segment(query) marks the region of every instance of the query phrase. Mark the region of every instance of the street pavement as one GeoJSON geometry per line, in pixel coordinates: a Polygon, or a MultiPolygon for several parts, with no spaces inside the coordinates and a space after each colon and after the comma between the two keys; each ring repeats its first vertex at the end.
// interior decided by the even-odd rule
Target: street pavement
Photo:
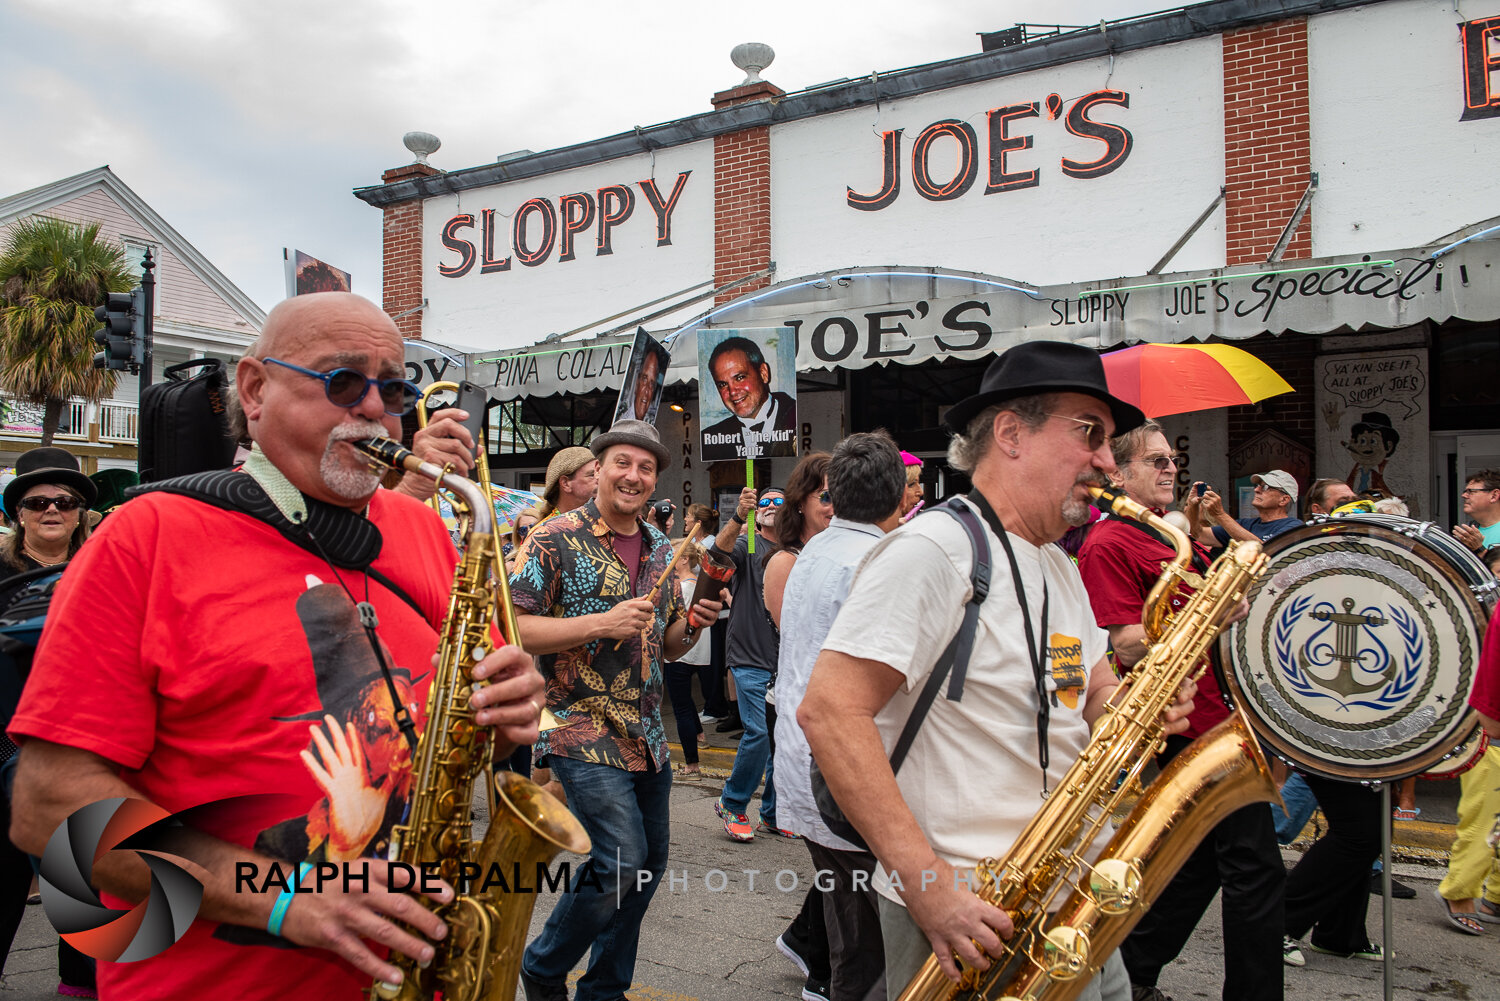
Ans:
{"type": "MultiPolygon", "coordinates": [[[[796,914],[813,869],[801,844],[761,834],[749,845],[730,842],[712,808],[724,777],[721,769],[707,768],[701,779],[679,776],[672,793],[671,878],[658,891],[645,920],[631,999],[635,1001],[765,1001],[800,997],[803,978],[776,949],[774,940],[796,914]]],[[[1395,991],[1396,999],[1449,998],[1461,1001],[1500,999],[1500,924],[1483,937],[1464,936],[1447,927],[1431,894],[1443,870],[1401,863],[1394,873],[1419,891],[1416,900],[1394,901],[1395,991]]],[[[2,1001],[45,1001],[56,997],[55,936],[39,907],[29,907],[7,964],[2,1001]]],[[[1307,953],[1306,968],[1285,968],[1286,997],[1300,1001],[1381,998],[1382,964],[1307,953]]],[[[1160,987],[1180,1001],[1221,996],[1222,951],[1216,903],[1178,961],[1164,972],[1160,987]]],[[[1373,937],[1380,936],[1380,900],[1372,897],[1368,927],[1373,937]]],[[[531,932],[539,930],[553,898],[540,896],[531,932]]],[[[250,997],[253,987],[246,985],[225,997],[250,997]]]]}

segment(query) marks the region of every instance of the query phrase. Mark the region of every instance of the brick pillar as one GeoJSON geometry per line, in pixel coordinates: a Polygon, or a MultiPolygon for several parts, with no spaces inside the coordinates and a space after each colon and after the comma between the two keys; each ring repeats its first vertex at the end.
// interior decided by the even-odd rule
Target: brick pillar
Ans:
{"type": "MultiPolygon", "coordinates": [[[[768,266],[771,260],[770,235],[770,147],[768,126],[715,137],[715,284],[722,286],[768,266]]],[[[780,97],[784,92],[768,82],[763,81],[716,93],[711,101],[715,108],[780,97]]],[[[770,278],[763,277],[716,297],[715,306],[770,285],[770,278]]]]}
{"type": "MultiPolygon", "coordinates": [[[[388,205],[383,209],[383,309],[392,316],[417,307],[423,299],[422,245],[423,201],[419,198],[388,205]]],[[[414,163],[384,171],[381,180],[387,184],[407,179],[438,174],[439,170],[427,164],[414,163]]],[[[420,338],[422,334],[422,312],[418,311],[396,321],[403,338],[420,338]]]]}
{"type": "MultiPolygon", "coordinates": [[[[1297,19],[1226,32],[1222,35],[1225,113],[1226,211],[1226,253],[1229,266],[1266,260],[1310,181],[1310,132],[1306,21],[1297,19]]],[[[1303,217],[1284,254],[1286,259],[1311,257],[1311,211],[1303,217]]]]}

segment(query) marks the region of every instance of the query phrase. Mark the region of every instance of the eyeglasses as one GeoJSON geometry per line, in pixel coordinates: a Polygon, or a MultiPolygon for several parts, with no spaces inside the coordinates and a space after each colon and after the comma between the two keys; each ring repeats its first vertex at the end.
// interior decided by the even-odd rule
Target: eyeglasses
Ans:
{"type": "Polygon", "coordinates": [[[1466,488],[1460,491],[1461,495],[1465,497],[1475,494],[1493,492],[1494,488],[1466,488]]]}
{"type": "Polygon", "coordinates": [[[46,511],[49,506],[56,506],[59,512],[68,513],[78,509],[83,504],[79,499],[65,495],[56,496],[36,496],[24,498],[18,502],[20,508],[39,513],[46,511]]]}
{"type": "Polygon", "coordinates": [[[323,373],[274,358],[264,358],[264,363],[278,365],[323,382],[327,398],[337,406],[352,409],[363,401],[372,385],[376,387],[387,415],[404,416],[412,411],[421,395],[421,389],[407,380],[370,378],[353,368],[341,367],[323,373]]]}
{"type": "Polygon", "coordinates": [[[757,507],[761,508],[776,507],[782,506],[784,502],[784,497],[780,496],[763,498],[757,502],[757,507]]]}
{"type": "Polygon", "coordinates": [[[832,504],[831,493],[827,490],[823,490],[819,496],[819,501],[824,504],[832,504]]]}
{"type": "Polygon", "coordinates": [[[1092,452],[1109,443],[1110,437],[1107,433],[1103,424],[1095,421],[1082,419],[1055,413],[1045,413],[1044,416],[1055,417],[1073,422],[1084,427],[1088,447],[1092,452]]]}
{"type": "Polygon", "coordinates": [[[1187,462],[1187,457],[1180,454],[1174,454],[1165,456],[1146,457],[1128,460],[1120,464],[1141,463],[1151,463],[1158,472],[1165,472],[1169,466],[1180,467],[1187,462]]]}

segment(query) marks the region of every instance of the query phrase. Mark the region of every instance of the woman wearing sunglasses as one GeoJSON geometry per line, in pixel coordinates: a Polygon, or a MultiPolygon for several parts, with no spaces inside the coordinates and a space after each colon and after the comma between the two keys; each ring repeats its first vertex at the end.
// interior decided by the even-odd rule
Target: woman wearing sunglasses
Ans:
{"type": "Polygon", "coordinates": [[[65,563],[73,557],[89,534],[88,507],[98,494],[95,484],[80,471],[77,459],[63,449],[47,447],[34,449],[22,455],[17,464],[18,475],[4,488],[4,506],[15,530],[0,543],[0,562],[12,574],[65,563]]]}
{"type": "MultiPolygon", "coordinates": [[[[97,486],[81,472],[76,457],[61,448],[43,447],[25,452],[16,463],[17,475],[5,486],[2,503],[14,529],[0,541],[0,615],[29,580],[20,576],[34,570],[65,564],[75,555],[90,531],[88,506],[97,498],[97,486]]],[[[0,933],[0,942],[8,951],[23,913],[30,882],[30,867],[24,856],[0,833],[0,933]]],[[[59,994],[96,997],[94,963],[65,942],[58,943],[59,994]]],[[[5,827],[9,826],[8,808],[4,813],[5,827]]]]}

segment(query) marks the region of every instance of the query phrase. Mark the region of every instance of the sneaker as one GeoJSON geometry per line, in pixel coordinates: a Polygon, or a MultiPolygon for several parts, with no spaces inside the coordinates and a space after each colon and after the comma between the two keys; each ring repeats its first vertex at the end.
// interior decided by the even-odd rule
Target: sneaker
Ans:
{"type": "Polygon", "coordinates": [[[698,715],[699,722],[705,725],[717,722],[718,718],[706,712],[703,712],[698,715]]]}
{"type": "Polygon", "coordinates": [[[1155,986],[1148,986],[1131,984],[1131,1001],[1173,1001],[1173,999],[1155,986]]]}
{"type": "Polygon", "coordinates": [[[522,969],[520,973],[520,979],[526,1001],[569,1001],[566,985],[543,983],[532,978],[522,969]]]}
{"type": "Polygon", "coordinates": [[[804,985],[801,994],[803,1001],[830,1001],[830,986],[828,980],[816,980],[809,976],[804,985]]]}
{"type": "Polygon", "coordinates": [[[731,839],[740,842],[749,842],[753,840],[754,833],[746,814],[733,812],[727,809],[720,798],[715,805],[716,814],[723,820],[726,833],[731,839]]]}
{"type": "Polygon", "coordinates": [[[789,830],[780,828],[776,826],[771,822],[762,817],[759,822],[758,831],[780,837],[789,840],[801,840],[802,836],[789,830]]]}
{"type": "Polygon", "coordinates": [[[1305,957],[1300,948],[1300,941],[1284,934],[1283,941],[1283,961],[1286,966],[1303,967],[1306,963],[1305,957]]]}
{"type": "Polygon", "coordinates": [[[1372,943],[1367,940],[1363,947],[1351,952],[1347,951],[1339,951],[1321,947],[1314,943],[1310,943],[1309,947],[1313,952],[1345,958],[1354,958],[1379,962],[1383,961],[1384,957],[1382,947],[1378,944],[1372,943]]]}
{"type": "Polygon", "coordinates": [[[776,939],[776,948],[801,971],[804,976],[809,976],[809,964],[806,958],[809,949],[809,943],[795,932],[794,928],[790,927],[776,939]]]}

